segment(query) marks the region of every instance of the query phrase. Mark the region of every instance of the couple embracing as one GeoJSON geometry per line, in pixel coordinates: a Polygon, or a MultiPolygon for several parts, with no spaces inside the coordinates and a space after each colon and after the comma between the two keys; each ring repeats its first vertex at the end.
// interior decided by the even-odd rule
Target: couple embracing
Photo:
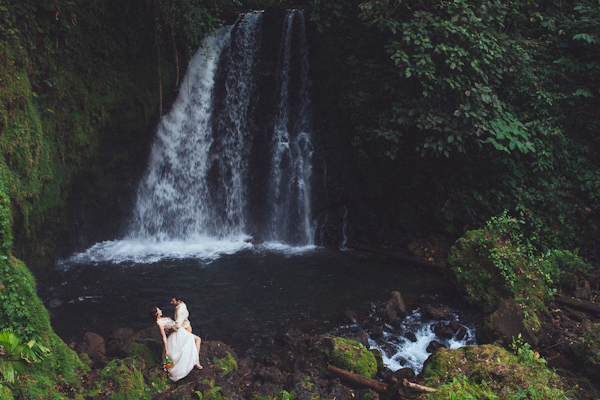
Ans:
{"type": "Polygon", "coordinates": [[[171,300],[171,304],[175,306],[174,320],[168,317],[163,316],[162,310],[155,306],[150,311],[150,315],[155,321],[160,330],[164,346],[164,355],[170,358],[173,362],[173,366],[169,372],[171,381],[177,381],[188,375],[194,367],[201,369],[203,368],[199,361],[199,356],[201,341],[200,337],[191,333],[192,329],[188,319],[189,315],[186,304],[181,299],[181,295],[174,295],[171,300]]]}

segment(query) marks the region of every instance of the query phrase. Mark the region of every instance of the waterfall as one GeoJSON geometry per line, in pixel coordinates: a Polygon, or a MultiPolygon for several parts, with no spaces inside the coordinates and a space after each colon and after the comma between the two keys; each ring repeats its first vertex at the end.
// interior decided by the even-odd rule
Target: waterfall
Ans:
{"type": "Polygon", "coordinates": [[[286,16],[282,37],[277,82],[279,90],[279,96],[272,140],[272,164],[269,189],[269,201],[271,217],[270,238],[296,244],[313,243],[313,230],[311,226],[310,205],[310,181],[312,166],[311,161],[313,152],[310,135],[309,108],[308,48],[305,34],[304,16],[301,12],[293,11],[286,16]],[[297,83],[293,80],[291,68],[293,61],[299,70],[296,77],[297,83]],[[293,41],[294,35],[298,35],[300,39],[293,41]],[[294,91],[294,83],[298,87],[294,91]],[[293,54],[295,49],[297,54],[293,54]]]}
{"type": "Polygon", "coordinates": [[[219,240],[252,236],[293,245],[313,244],[310,203],[310,187],[312,147],[310,136],[308,54],[303,12],[291,10],[286,15],[278,48],[278,63],[273,63],[273,71],[261,70],[261,59],[273,56],[260,53],[265,40],[273,40],[263,36],[263,12],[244,14],[233,26],[222,29],[207,37],[191,61],[173,107],[160,121],[146,171],[140,183],[127,239],[155,242],[196,241],[208,238],[219,240]],[[252,170],[252,157],[271,153],[268,171],[252,170]],[[271,94],[257,85],[261,75],[270,74],[275,77],[275,91],[271,94]],[[269,112],[255,112],[256,103],[270,96],[273,109],[269,112]],[[260,220],[249,217],[250,210],[259,210],[260,220]],[[252,187],[253,182],[267,182],[262,187],[252,187]],[[271,139],[255,140],[256,135],[263,135],[271,139]],[[259,149],[267,144],[271,149],[259,149]],[[259,127],[272,127],[260,131],[259,127]]]}
{"type": "Polygon", "coordinates": [[[214,141],[210,121],[212,110],[211,97],[219,55],[230,39],[230,29],[224,29],[205,39],[200,50],[196,53],[189,65],[187,73],[182,83],[180,93],[169,113],[163,117],[159,124],[145,175],[139,186],[129,237],[152,239],[158,241],[187,238],[194,233],[210,229],[212,215],[208,198],[208,183],[206,178],[209,167],[209,153],[214,141]]]}

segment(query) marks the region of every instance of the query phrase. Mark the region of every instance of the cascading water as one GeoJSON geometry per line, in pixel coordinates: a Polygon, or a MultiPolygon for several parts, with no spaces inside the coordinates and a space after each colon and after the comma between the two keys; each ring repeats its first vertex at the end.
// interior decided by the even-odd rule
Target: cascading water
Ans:
{"type": "Polygon", "coordinates": [[[313,237],[311,225],[310,188],[312,148],[310,131],[309,100],[308,50],[303,12],[291,9],[283,19],[280,38],[274,35],[270,24],[270,35],[262,35],[267,26],[262,11],[245,14],[233,25],[209,35],[191,61],[174,105],[158,126],[147,169],[139,186],[128,234],[124,240],[103,243],[87,251],[96,257],[143,262],[165,257],[214,256],[220,253],[230,253],[249,246],[249,238],[295,246],[313,246],[313,237]]]}
{"type": "Polygon", "coordinates": [[[244,230],[245,194],[245,174],[247,170],[247,126],[246,113],[252,92],[252,76],[260,35],[261,13],[253,13],[245,16],[238,24],[234,36],[231,29],[224,29],[207,38],[191,62],[179,96],[171,111],[162,120],[159,126],[147,172],[139,187],[133,222],[128,237],[160,241],[192,238],[205,235],[223,237],[238,235],[244,230]],[[215,100],[213,96],[218,64],[224,63],[229,67],[225,82],[223,98],[215,100]],[[214,109],[225,111],[215,115],[214,109]]]}
{"type": "MultiPolygon", "coordinates": [[[[184,295],[194,322],[210,339],[243,341],[261,334],[271,337],[282,327],[308,320],[330,325],[340,318],[340,308],[366,308],[376,294],[399,290],[416,299],[441,277],[437,273],[425,279],[420,269],[399,267],[397,260],[357,256],[347,252],[332,252],[321,249],[304,252],[314,242],[310,202],[313,149],[311,139],[308,50],[303,13],[290,10],[283,20],[264,22],[268,16],[259,12],[243,15],[236,24],[211,34],[193,58],[172,109],[159,124],[145,175],[140,183],[128,235],[124,239],[100,243],[58,264],[65,266],[40,288],[65,336],[77,330],[96,331],[117,325],[143,329],[148,326],[147,309],[151,304],[164,304],[174,291],[184,295]],[[251,246],[248,237],[303,247],[295,257],[282,256],[276,251],[238,251],[251,246]],[[118,263],[136,268],[113,268],[118,263]],[[213,268],[203,268],[212,262],[213,268]]],[[[399,328],[383,325],[371,346],[382,350],[386,364],[395,369],[407,364],[418,370],[426,353],[421,344],[432,338],[430,321],[415,321],[415,313],[399,328]],[[404,336],[409,329],[415,330],[417,349],[404,336]]],[[[349,209],[344,206],[342,250],[347,245],[349,209]]],[[[443,343],[449,346],[461,345],[454,338],[443,343]]],[[[330,216],[327,212],[322,225],[328,225],[330,216]]],[[[322,182],[327,182],[326,165],[322,182]]]]}
{"type": "Polygon", "coordinates": [[[303,14],[297,11],[291,11],[285,18],[283,38],[281,45],[278,73],[279,98],[272,142],[272,163],[269,192],[269,200],[271,217],[269,233],[270,239],[296,244],[313,243],[313,230],[311,226],[310,205],[310,181],[312,166],[312,147],[310,133],[310,123],[308,118],[310,102],[309,98],[308,53],[303,14]],[[291,74],[293,64],[299,68],[295,83],[291,74]],[[300,37],[293,42],[294,35],[300,37]],[[298,54],[292,54],[295,49],[298,54]]]}

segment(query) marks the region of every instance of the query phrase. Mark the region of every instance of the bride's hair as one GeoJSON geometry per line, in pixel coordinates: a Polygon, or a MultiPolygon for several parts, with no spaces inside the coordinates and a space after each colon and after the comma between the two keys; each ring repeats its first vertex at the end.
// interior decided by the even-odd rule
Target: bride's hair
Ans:
{"type": "Polygon", "coordinates": [[[158,318],[158,308],[159,307],[155,306],[150,309],[149,314],[153,320],[154,318],[155,322],[158,318]]]}

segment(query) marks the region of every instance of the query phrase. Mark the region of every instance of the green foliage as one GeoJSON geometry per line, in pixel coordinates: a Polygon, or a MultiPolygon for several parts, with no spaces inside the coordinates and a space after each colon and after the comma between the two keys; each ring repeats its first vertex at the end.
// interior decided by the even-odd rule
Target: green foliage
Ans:
{"type": "Polygon", "coordinates": [[[160,1],[156,2],[160,15],[163,24],[158,29],[165,30],[169,29],[171,36],[185,38],[186,42],[191,44],[197,48],[206,33],[223,24],[219,16],[222,6],[226,6],[224,2],[212,2],[212,4],[190,0],[171,0],[169,1],[160,1]]]}
{"type": "Polygon", "coordinates": [[[3,383],[14,383],[17,378],[25,372],[30,363],[41,361],[50,350],[44,346],[39,344],[32,340],[27,343],[23,343],[21,339],[14,332],[9,329],[0,330],[0,374],[2,378],[0,385],[3,383]]]}
{"type": "Polygon", "coordinates": [[[476,231],[468,231],[464,237],[458,240],[452,248],[448,260],[460,286],[464,289],[470,302],[494,309],[506,298],[514,298],[530,305],[543,306],[544,283],[538,270],[538,263],[535,257],[535,249],[527,238],[522,233],[520,227],[523,221],[509,216],[507,212],[497,217],[493,217],[486,223],[486,227],[476,231]]]}
{"type": "Polygon", "coordinates": [[[555,249],[541,251],[533,243],[537,241],[537,236],[526,236],[526,232],[531,232],[525,220],[511,217],[505,212],[499,216],[491,218],[481,230],[467,232],[463,238],[459,239],[451,250],[449,261],[460,285],[465,289],[469,300],[476,303],[480,301],[485,305],[493,308],[499,304],[503,298],[514,298],[522,303],[537,307],[543,307],[543,299],[553,295],[563,287],[575,289],[580,278],[591,271],[593,265],[578,255],[578,251],[555,249]]]}
{"type": "Polygon", "coordinates": [[[517,338],[513,337],[511,348],[515,354],[519,363],[523,365],[532,367],[545,366],[546,364],[546,360],[540,356],[538,352],[531,349],[530,343],[525,342],[522,338],[520,333],[517,338]]]}
{"type": "Polygon", "coordinates": [[[359,2],[354,0],[341,2],[334,2],[323,0],[310,0],[311,11],[310,16],[311,21],[316,24],[317,28],[320,32],[329,32],[338,29],[346,23],[347,23],[353,13],[358,7],[359,2]]]}
{"type": "Polygon", "coordinates": [[[111,396],[116,400],[139,400],[146,399],[149,391],[145,384],[143,376],[141,372],[145,365],[137,359],[114,359],[102,370],[101,375],[103,384],[113,388],[114,392],[111,396]]]}
{"type": "Polygon", "coordinates": [[[449,399],[453,400],[466,399],[464,400],[493,399],[499,399],[498,395],[496,395],[492,389],[488,387],[488,384],[484,381],[479,384],[469,381],[463,374],[458,374],[458,376],[454,377],[450,386],[449,392],[447,394],[449,399]]]}
{"type": "Polygon", "coordinates": [[[499,347],[490,345],[478,346],[467,346],[457,350],[442,349],[434,354],[431,361],[425,367],[423,373],[427,385],[439,385],[436,392],[428,395],[427,399],[546,399],[550,398],[565,399],[571,398],[570,394],[564,390],[560,378],[553,372],[544,367],[545,362],[529,349],[526,344],[516,345],[521,352],[516,356],[499,347]]]}
{"type": "Polygon", "coordinates": [[[140,343],[136,342],[132,342],[129,351],[129,357],[131,358],[140,357],[144,361],[146,365],[160,365],[161,360],[160,355],[153,352],[146,346],[140,343]]]}
{"type": "Polygon", "coordinates": [[[198,396],[200,400],[222,400],[223,398],[222,394],[220,393],[221,387],[215,385],[215,381],[211,379],[212,380],[203,380],[202,383],[206,384],[212,388],[204,393],[197,391],[195,392],[198,396]]]}
{"type": "Polygon", "coordinates": [[[9,388],[4,386],[0,385],[0,398],[2,398],[4,400],[14,400],[12,393],[9,388]]]}
{"type": "Polygon", "coordinates": [[[41,301],[37,296],[35,289],[35,282],[33,277],[23,263],[11,257],[3,256],[0,259],[0,279],[3,283],[3,288],[0,292],[0,308],[2,312],[0,315],[0,329],[9,328],[27,341],[37,337],[43,337],[51,331],[48,314],[41,301]]]}
{"type": "Polygon", "coordinates": [[[302,377],[299,383],[301,388],[310,391],[312,391],[314,387],[314,383],[312,382],[312,378],[310,375],[306,375],[302,377]]]}
{"type": "Polygon", "coordinates": [[[546,282],[550,285],[560,286],[574,289],[578,284],[581,278],[586,276],[594,267],[589,262],[579,256],[577,251],[572,252],[568,250],[552,249],[545,253],[540,259],[540,270],[544,275],[546,282]]]}
{"type": "MultiPolygon", "coordinates": [[[[119,186],[126,184],[119,174],[126,174],[132,163],[145,149],[144,133],[150,120],[163,100],[175,87],[181,73],[179,65],[186,62],[191,55],[190,45],[199,41],[207,31],[220,24],[217,7],[225,2],[201,3],[185,0],[159,1],[133,0],[126,7],[104,0],[92,0],[82,3],[65,0],[24,1],[0,0],[0,39],[0,64],[0,168],[4,186],[2,202],[11,206],[10,213],[15,224],[12,231],[20,233],[15,237],[13,252],[32,266],[31,260],[41,256],[51,260],[58,232],[68,223],[65,214],[65,205],[71,185],[77,174],[86,175],[88,182],[97,182],[92,199],[109,207],[117,207],[119,186]],[[6,194],[11,203],[3,199],[6,194]]],[[[2,240],[7,241],[11,236],[2,234],[2,240]]]]}
{"type": "Polygon", "coordinates": [[[475,151],[489,142],[498,151],[527,153],[534,150],[531,135],[526,128],[511,112],[499,90],[504,81],[524,66],[525,60],[515,41],[501,32],[507,8],[501,1],[468,1],[407,3],[395,2],[367,1],[361,5],[362,15],[367,24],[387,33],[390,38],[386,47],[407,88],[406,96],[396,100],[388,117],[400,132],[407,131],[419,136],[416,142],[417,151],[449,157],[452,152],[475,151]]]}
{"type": "Polygon", "coordinates": [[[524,213],[530,236],[535,232],[535,244],[542,252],[554,248],[585,249],[592,246],[600,231],[596,205],[600,195],[599,142],[596,98],[600,93],[600,44],[600,7],[595,2],[577,1],[567,4],[557,0],[510,3],[484,0],[444,1],[371,1],[332,2],[312,1],[311,18],[325,34],[321,39],[336,62],[327,71],[329,90],[335,93],[343,131],[354,132],[354,143],[361,154],[400,157],[399,163],[413,163],[410,151],[415,148],[422,154],[442,156],[438,161],[429,160],[416,169],[415,182],[433,179],[422,170],[456,168],[456,174],[439,190],[451,194],[439,203],[446,205],[441,216],[453,218],[448,229],[480,222],[505,209],[524,213]],[[452,164],[443,161],[454,155],[452,164]]]}
{"type": "Polygon", "coordinates": [[[377,363],[373,354],[365,348],[365,346],[358,342],[344,338],[334,337],[334,348],[332,351],[330,356],[332,365],[364,376],[369,378],[373,378],[377,372],[377,363]]]}
{"type": "Polygon", "coordinates": [[[226,357],[220,359],[216,357],[213,358],[213,364],[221,369],[222,369],[222,375],[224,376],[238,368],[237,362],[230,352],[228,352],[226,357]]]}
{"type": "Polygon", "coordinates": [[[293,393],[289,393],[288,391],[284,390],[282,390],[282,391],[274,395],[260,396],[256,396],[256,395],[252,397],[252,400],[294,400],[295,397],[293,393]]]}
{"type": "Polygon", "coordinates": [[[0,310],[0,329],[14,333],[21,340],[28,343],[35,343],[38,349],[49,349],[42,362],[33,363],[25,372],[26,385],[19,381],[15,383],[14,390],[22,398],[38,398],[57,399],[65,396],[54,387],[61,387],[65,390],[74,390],[81,385],[80,375],[86,370],[74,351],[69,348],[51,329],[48,313],[35,291],[35,280],[24,264],[15,258],[3,255],[0,251],[0,310]]]}
{"type": "Polygon", "coordinates": [[[4,184],[5,180],[4,173],[4,169],[0,164],[0,255],[8,253],[12,245],[12,220],[10,208],[10,200],[5,190],[4,184]]]}

